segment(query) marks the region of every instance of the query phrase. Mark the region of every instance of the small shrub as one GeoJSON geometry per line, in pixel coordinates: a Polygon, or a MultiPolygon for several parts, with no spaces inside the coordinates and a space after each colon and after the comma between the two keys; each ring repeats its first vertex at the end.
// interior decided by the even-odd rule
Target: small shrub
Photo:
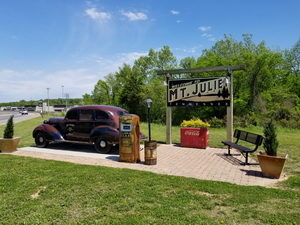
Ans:
{"type": "Polygon", "coordinates": [[[244,127],[249,127],[250,125],[257,126],[257,122],[255,117],[250,115],[245,115],[241,117],[234,117],[234,126],[237,127],[241,127],[246,128],[244,127]]]}
{"type": "Polygon", "coordinates": [[[210,124],[212,128],[224,128],[226,125],[226,121],[223,119],[219,119],[215,117],[213,117],[210,121],[209,119],[209,124],[210,124]]]}
{"type": "Polygon", "coordinates": [[[277,154],[278,143],[276,131],[276,128],[271,119],[269,122],[265,124],[264,129],[264,134],[265,140],[264,138],[263,146],[267,155],[274,156],[278,155],[277,154]]]}
{"type": "Polygon", "coordinates": [[[285,107],[281,107],[283,108],[280,108],[276,111],[275,111],[273,116],[275,120],[290,120],[292,118],[292,114],[293,114],[291,110],[285,107]]]}
{"type": "Polygon", "coordinates": [[[206,128],[210,127],[210,124],[206,122],[204,122],[200,119],[198,118],[194,118],[196,119],[187,120],[189,121],[184,120],[180,125],[182,127],[200,128],[206,128]]]}
{"type": "Polygon", "coordinates": [[[13,116],[14,115],[12,115],[7,122],[4,132],[4,133],[3,137],[6,138],[13,138],[14,132],[13,116]]]}

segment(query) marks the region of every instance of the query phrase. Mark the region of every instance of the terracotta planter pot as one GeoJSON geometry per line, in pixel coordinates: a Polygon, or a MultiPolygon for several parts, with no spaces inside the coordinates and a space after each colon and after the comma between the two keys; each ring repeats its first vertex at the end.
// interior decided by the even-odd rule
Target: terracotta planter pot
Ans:
{"type": "Polygon", "coordinates": [[[261,152],[257,155],[258,159],[262,172],[263,175],[267,177],[274,178],[280,178],[281,173],[283,169],[285,162],[287,158],[287,155],[280,157],[282,156],[270,156],[265,153],[261,152]]]}
{"type": "Polygon", "coordinates": [[[17,137],[15,138],[8,139],[4,138],[0,138],[0,151],[3,152],[13,152],[17,150],[18,143],[19,143],[21,138],[17,137]]]}
{"type": "Polygon", "coordinates": [[[206,149],[208,146],[208,138],[209,132],[207,128],[180,128],[180,130],[181,146],[186,147],[201,148],[206,149]]]}

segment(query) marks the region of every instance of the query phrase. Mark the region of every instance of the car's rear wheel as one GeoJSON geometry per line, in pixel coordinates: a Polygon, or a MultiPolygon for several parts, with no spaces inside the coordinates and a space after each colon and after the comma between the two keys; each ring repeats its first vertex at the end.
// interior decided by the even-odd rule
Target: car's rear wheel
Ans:
{"type": "Polygon", "coordinates": [[[105,138],[100,137],[98,138],[97,138],[94,144],[96,151],[100,153],[105,154],[110,152],[112,147],[105,138]]]}
{"type": "Polygon", "coordinates": [[[46,137],[45,134],[44,134],[41,132],[40,132],[36,135],[35,140],[35,142],[37,147],[44,148],[48,146],[49,142],[46,137]]]}

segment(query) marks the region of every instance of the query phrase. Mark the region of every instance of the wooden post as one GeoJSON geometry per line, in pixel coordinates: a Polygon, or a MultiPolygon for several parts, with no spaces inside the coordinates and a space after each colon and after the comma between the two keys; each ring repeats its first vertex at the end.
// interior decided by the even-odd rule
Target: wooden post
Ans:
{"type": "Polygon", "coordinates": [[[233,75],[232,71],[228,69],[229,84],[230,90],[230,106],[227,107],[227,137],[227,141],[233,141],[233,75]]]}
{"type": "Polygon", "coordinates": [[[166,144],[172,144],[172,109],[171,107],[167,107],[166,114],[166,144]]]}
{"type": "MultiPolygon", "coordinates": [[[[172,144],[172,108],[167,105],[166,108],[166,144],[172,144]]],[[[166,80],[167,86],[168,84],[168,82],[170,78],[170,74],[167,74],[166,76],[166,80]]],[[[167,98],[168,98],[168,86],[167,87],[167,98]]],[[[167,99],[167,103],[168,103],[168,99],[167,99]]]]}

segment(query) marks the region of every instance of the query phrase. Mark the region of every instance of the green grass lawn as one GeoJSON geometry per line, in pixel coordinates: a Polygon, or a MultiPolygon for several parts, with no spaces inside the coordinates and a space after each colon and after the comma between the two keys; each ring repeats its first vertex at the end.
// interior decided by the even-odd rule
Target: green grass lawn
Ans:
{"type": "Polygon", "coordinates": [[[251,186],[242,186],[221,182],[205,181],[189,178],[154,174],[146,172],[97,166],[90,166],[0,154],[0,224],[300,224],[300,191],[284,190],[251,186]]]}
{"type": "MultiPolygon", "coordinates": [[[[278,136],[280,144],[279,151],[290,154],[285,170],[292,176],[280,185],[278,189],[258,187],[241,186],[222,182],[204,181],[188,178],[153,174],[148,172],[92,166],[81,165],[0,154],[0,224],[74,224],[78,223],[99,224],[300,224],[300,216],[299,212],[300,204],[300,130],[278,129],[278,136]]],[[[45,118],[36,118],[15,124],[15,135],[22,137],[21,146],[35,145],[31,135],[34,127],[42,122],[45,118]]],[[[226,129],[216,129],[210,128],[210,147],[222,147],[220,141],[226,138],[226,129]]],[[[157,124],[152,124],[152,138],[161,142],[165,142],[165,126],[157,124]]],[[[179,127],[173,127],[173,143],[179,143],[179,127]]],[[[253,127],[244,129],[257,133],[262,133],[262,128],[253,127]]],[[[147,134],[147,123],[141,123],[142,133],[147,134]]],[[[0,126],[0,134],[2,134],[4,126],[0,126]]]]}

